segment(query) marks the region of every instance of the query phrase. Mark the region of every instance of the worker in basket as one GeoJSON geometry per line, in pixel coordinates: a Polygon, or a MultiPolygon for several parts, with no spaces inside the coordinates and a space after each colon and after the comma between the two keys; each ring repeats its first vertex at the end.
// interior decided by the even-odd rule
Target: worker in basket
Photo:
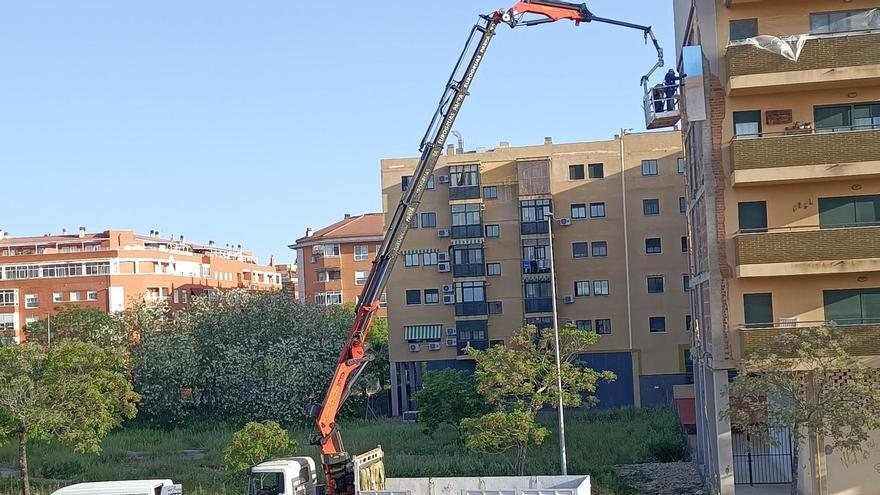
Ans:
{"type": "Polygon", "coordinates": [[[655,113],[662,113],[664,110],[665,86],[661,83],[657,83],[652,89],[652,96],[651,100],[653,103],[655,113]]]}
{"type": "Polygon", "coordinates": [[[666,111],[674,111],[676,105],[675,96],[679,81],[683,80],[684,76],[685,75],[677,76],[674,69],[669,69],[664,79],[665,87],[666,111]]]}

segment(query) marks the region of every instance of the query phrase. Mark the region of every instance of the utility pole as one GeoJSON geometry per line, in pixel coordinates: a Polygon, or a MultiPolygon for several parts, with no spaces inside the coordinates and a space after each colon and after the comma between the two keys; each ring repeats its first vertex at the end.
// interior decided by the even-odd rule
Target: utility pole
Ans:
{"type": "Polygon", "coordinates": [[[51,347],[51,313],[47,313],[47,347],[51,347]]]}
{"type": "Polygon", "coordinates": [[[551,282],[552,315],[555,341],[555,353],[557,373],[558,399],[558,407],[559,438],[560,452],[561,474],[567,476],[567,465],[565,439],[564,424],[563,397],[563,390],[561,376],[561,367],[560,346],[558,322],[555,265],[555,260],[553,252],[553,231],[552,227],[554,218],[553,213],[545,213],[548,222],[549,250],[551,282]]]}

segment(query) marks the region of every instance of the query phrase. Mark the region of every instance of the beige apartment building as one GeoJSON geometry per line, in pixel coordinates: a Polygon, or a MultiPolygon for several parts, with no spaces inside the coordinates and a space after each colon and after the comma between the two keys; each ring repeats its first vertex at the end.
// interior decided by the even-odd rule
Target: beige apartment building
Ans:
{"type": "MultiPolygon", "coordinates": [[[[604,407],[667,404],[672,400],[672,386],[689,382],[689,317],[684,178],[680,132],[637,134],[624,133],[606,141],[557,144],[547,137],[543,145],[514,147],[502,142],[496,149],[465,152],[450,146],[440,159],[386,288],[393,390],[393,414],[400,414],[412,408],[411,393],[420,386],[422,369],[456,368],[473,369],[473,362],[465,353],[467,345],[480,350],[505,341],[515,329],[529,322],[541,328],[553,327],[550,279],[550,243],[556,257],[558,320],[602,335],[592,354],[583,357],[593,367],[615,371],[617,382],[602,385],[598,393],[604,407]]],[[[391,216],[412,175],[417,158],[381,160],[384,213],[391,216]]]]}
{"type": "MultiPolygon", "coordinates": [[[[688,163],[688,209],[692,247],[691,280],[694,314],[695,382],[698,440],[698,460],[713,494],[754,493],[748,485],[790,483],[791,445],[780,431],[781,446],[767,456],[750,456],[757,448],[718,414],[728,407],[726,389],[742,358],[772,339],[781,328],[792,329],[833,321],[872,341],[880,338],[880,94],[880,0],[674,0],[679,69],[686,73],[682,126],[688,163]]],[[[832,451],[818,438],[801,447],[801,493],[831,495],[876,494],[880,437],[874,437],[868,455],[857,460],[832,451]]],[[[859,355],[878,355],[877,345],[852,350],[859,355]]]]}

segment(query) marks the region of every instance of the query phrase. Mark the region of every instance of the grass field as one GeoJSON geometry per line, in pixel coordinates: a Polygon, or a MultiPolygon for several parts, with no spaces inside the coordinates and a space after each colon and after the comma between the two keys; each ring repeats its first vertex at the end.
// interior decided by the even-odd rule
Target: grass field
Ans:
{"type": "MultiPolygon", "coordinates": [[[[244,479],[224,472],[221,467],[221,453],[235,428],[220,425],[194,426],[165,431],[130,425],[112,433],[104,441],[102,455],[79,455],[57,445],[33,444],[30,450],[31,476],[40,479],[79,481],[124,479],[169,478],[183,484],[186,495],[244,495],[244,479]],[[181,450],[205,449],[204,459],[184,460],[181,450]]],[[[566,416],[566,439],[570,474],[592,474],[601,494],[629,495],[630,491],[610,469],[616,464],[674,461],[687,456],[687,449],[673,412],[669,410],[626,409],[612,412],[571,413],[566,416]]],[[[456,443],[453,430],[439,432],[432,438],[423,434],[420,425],[385,419],[378,422],[343,424],[342,431],[349,451],[359,453],[381,444],[386,453],[386,468],[388,477],[507,475],[511,474],[511,457],[463,452],[456,443]]],[[[547,415],[541,420],[554,430],[545,444],[529,451],[528,474],[554,474],[559,472],[557,435],[554,427],[555,415],[547,415]]],[[[0,447],[0,468],[13,468],[17,454],[16,445],[11,443],[0,447]]],[[[316,456],[317,448],[306,444],[310,430],[303,428],[290,432],[301,444],[300,452],[316,456]]],[[[17,479],[0,480],[0,495],[19,494],[17,479]]],[[[49,493],[57,484],[36,479],[33,495],[49,493]]]]}

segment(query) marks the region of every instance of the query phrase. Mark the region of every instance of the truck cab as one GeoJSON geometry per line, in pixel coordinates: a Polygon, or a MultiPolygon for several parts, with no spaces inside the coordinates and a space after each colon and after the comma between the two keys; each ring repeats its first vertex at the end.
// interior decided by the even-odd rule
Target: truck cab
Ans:
{"type": "Polygon", "coordinates": [[[317,495],[317,474],[314,460],[309,457],[291,457],[267,461],[252,467],[249,472],[248,487],[248,495],[317,495]]]}

